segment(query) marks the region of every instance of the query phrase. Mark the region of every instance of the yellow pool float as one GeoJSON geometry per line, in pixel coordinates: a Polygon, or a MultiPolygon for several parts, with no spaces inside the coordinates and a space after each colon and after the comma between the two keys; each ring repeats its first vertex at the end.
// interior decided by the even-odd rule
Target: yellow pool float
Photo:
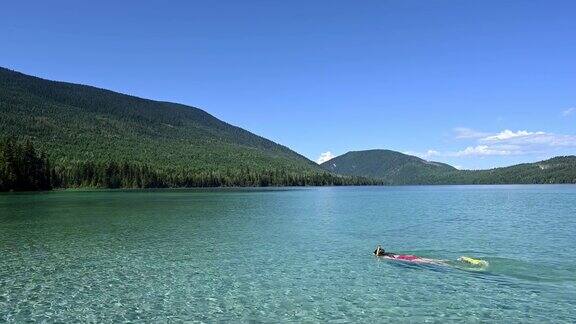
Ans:
{"type": "Polygon", "coordinates": [[[487,261],[479,259],[475,259],[470,257],[463,256],[457,259],[460,261],[474,266],[485,267],[489,265],[489,264],[487,261]]]}

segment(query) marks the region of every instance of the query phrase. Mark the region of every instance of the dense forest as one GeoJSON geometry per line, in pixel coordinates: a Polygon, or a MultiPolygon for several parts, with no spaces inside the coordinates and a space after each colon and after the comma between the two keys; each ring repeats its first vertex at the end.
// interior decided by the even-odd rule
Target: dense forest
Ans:
{"type": "Polygon", "coordinates": [[[36,151],[30,141],[23,143],[19,143],[12,139],[2,139],[0,142],[0,191],[15,190],[21,191],[34,190],[47,190],[51,188],[51,169],[45,155],[36,151]]]}
{"type": "Polygon", "coordinates": [[[317,164],[286,147],[222,121],[200,109],[179,104],[149,100],[84,85],[45,80],[6,69],[0,68],[0,137],[11,137],[21,140],[29,140],[55,164],[68,167],[79,162],[91,162],[97,165],[106,164],[111,161],[118,163],[125,161],[130,164],[147,166],[161,172],[168,172],[184,170],[196,173],[242,173],[247,169],[260,174],[281,170],[287,173],[326,173],[317,164]]]}
{"type": "Polygon", "coordinates": [[[231,169],[224,172],[217,171],[205,172],[194,171],[183,168],[170,168],[158,169],[142,163],[119,162],[113,161],[101,162],[79,161],[63,164],[51,165],[45,155],[37,150],[30,141],[20,142],[10,138],[0,140],[0,191],[17,191],[48,190],[54,188],[161,188],[178,187],[263,186],[306,186],[379,184],[382,182],[359,177],[351,177],[339,176],[327,173],[287,172],[285,170],[271,169],[258,172],[248,169],[231,169]]]}

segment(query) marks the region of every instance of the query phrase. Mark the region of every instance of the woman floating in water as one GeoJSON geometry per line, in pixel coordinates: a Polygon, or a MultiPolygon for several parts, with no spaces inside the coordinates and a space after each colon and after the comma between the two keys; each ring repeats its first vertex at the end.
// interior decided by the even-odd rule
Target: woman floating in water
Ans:
{"type": "MultiPolygon", "coordinates": [[[[381,245],[378,245],[374,253],[376,256],[385,258],[386,259],[417,263],[433,264],[442,265],[451,265],[445,260],[440,260],[420,257],[415,255],[405,254],[399,254],[387,252],[383,249],[381,245]]],[[[472,266],[477,267],[485,268],[489,265],[487,261],[463,256],[457,260],[472,266]]]]}
{"type": "Polygon", "coordinates": [[[379,244],[374,252],[375,256],[383,257],[387,259],[403,261],[418,263],[427,263],[440,264],[444,264],[444,260],[438,260],[426,258],[419,257],[414,255],[406,254],[398,254],[386,252],[379,244]]]}

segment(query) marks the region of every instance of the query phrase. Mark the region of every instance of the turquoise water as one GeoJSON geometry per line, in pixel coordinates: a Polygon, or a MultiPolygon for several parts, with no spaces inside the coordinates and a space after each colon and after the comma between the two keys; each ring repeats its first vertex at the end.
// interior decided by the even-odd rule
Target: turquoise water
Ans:
{"type": "Polygon", "coordinates": [[[97,322],[191,320],[211,322],[216,320],[270,322],[285,321],[306,322],[413,322],[458,320],[496,322],[576,322],[576,186],[438,186],[434,187],[389,187],[315,188],[280,190],[229,190],[74,192],[0,195],[0,321],[97,322]],[[371,254],[378,242],[393,251],[449,260],[465,255],[483,258],[491,263],[487,269],[466,268],[453,260],[449,266],[418,266],[377,259],[371,254]]]}

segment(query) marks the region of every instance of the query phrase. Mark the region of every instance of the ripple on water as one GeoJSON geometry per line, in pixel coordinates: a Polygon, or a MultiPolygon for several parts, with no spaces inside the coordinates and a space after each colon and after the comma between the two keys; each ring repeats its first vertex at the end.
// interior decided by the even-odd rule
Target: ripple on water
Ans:
{"type": "Polygon", "coordinates": [[[480,321],[485,322],[574,322],[576,305],[574,245],[576,187],[500,187],[476,189],[472,187],[392,188],[327,188],[280,191],[188,191],[57,193],[38,195],[0,195],[0,321],[99,322],[190,320],[210,322],[216,320],[240,321],[349,322],[399,321],[412,322],[480,321]],[[463,255],[477,256],[490,262],[486,269],[466,267],[452,260],[449,266],[405,264],[376,259],[371,254],[373,247],[383,241],[387,249],[441,259],[454,260],[463,255]]]}

